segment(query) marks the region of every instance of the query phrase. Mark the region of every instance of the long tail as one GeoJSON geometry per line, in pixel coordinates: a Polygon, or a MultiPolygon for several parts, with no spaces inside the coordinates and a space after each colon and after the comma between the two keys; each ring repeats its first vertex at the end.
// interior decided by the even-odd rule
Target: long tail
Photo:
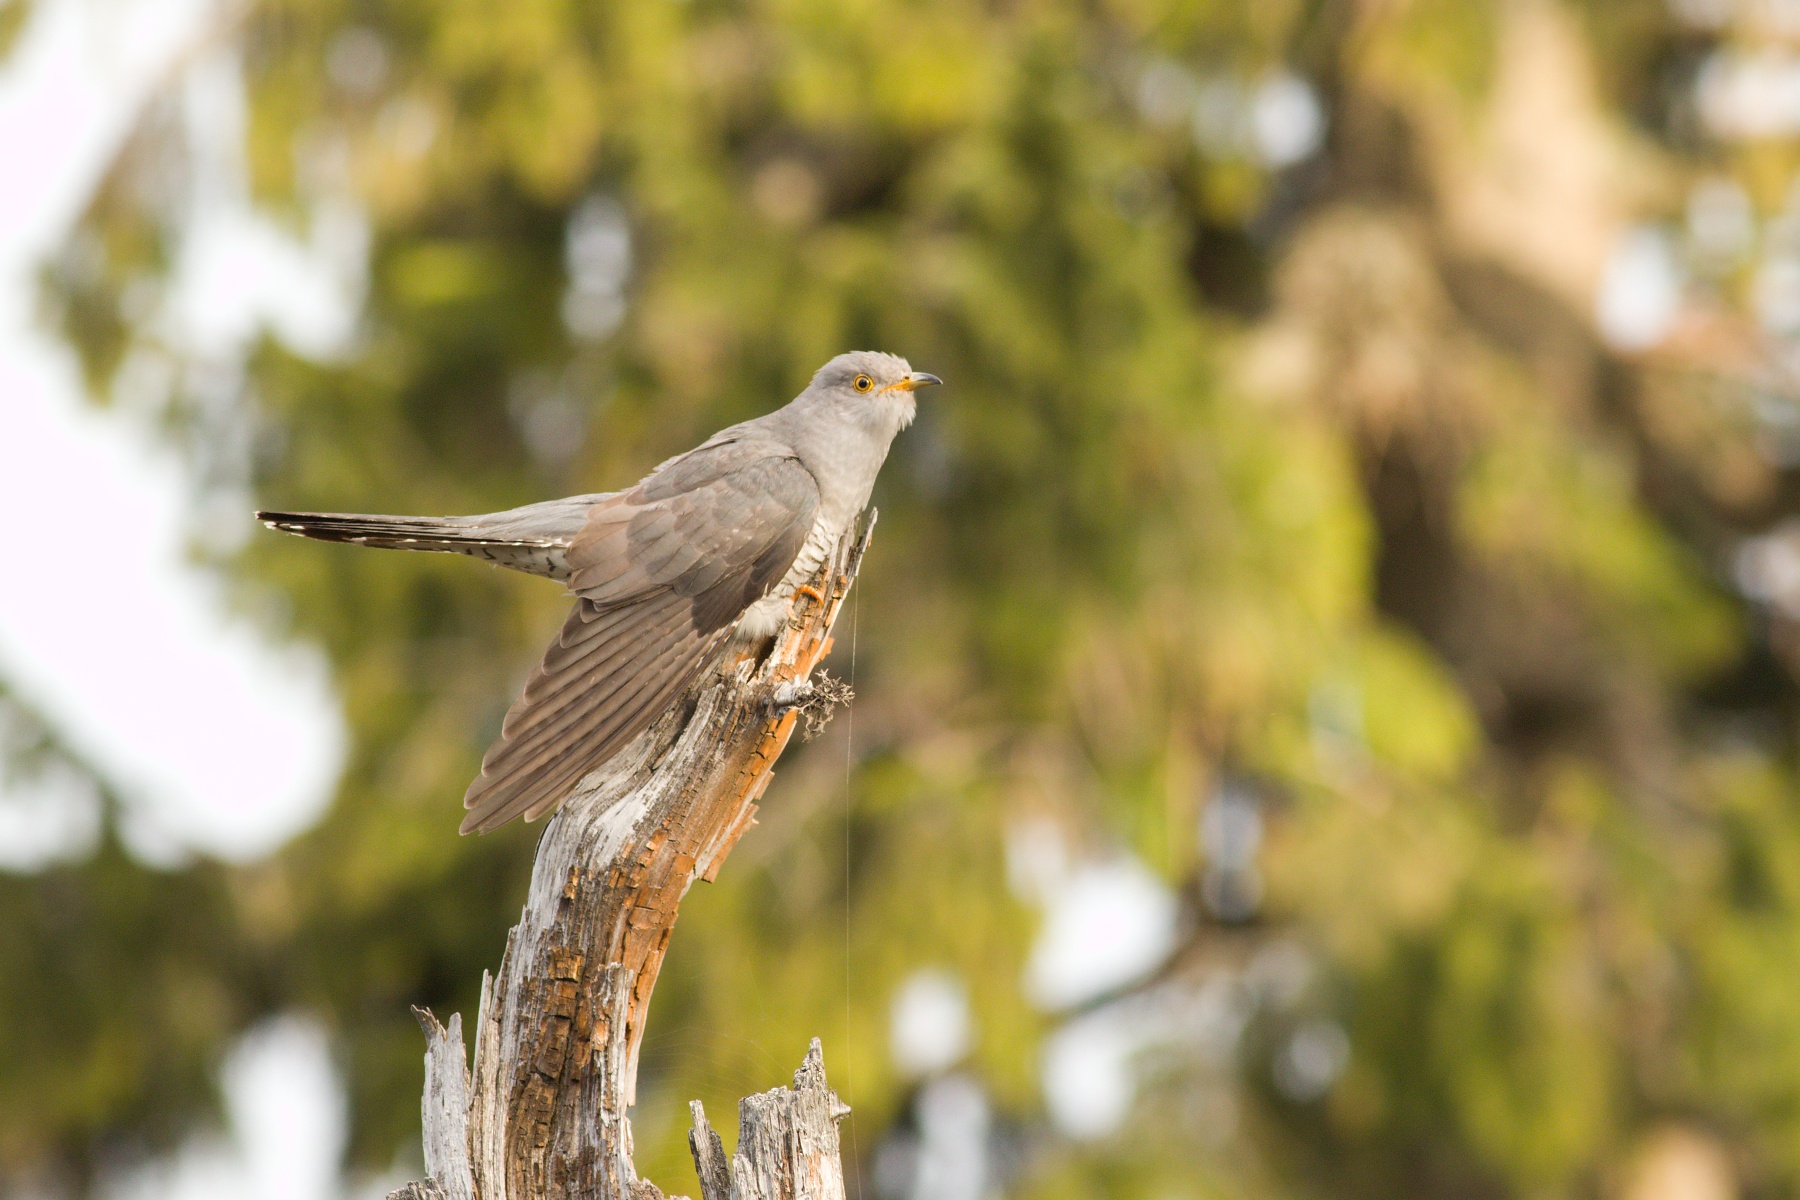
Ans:
{"type": "Polygon", "coordinates": [[[496,528],[495,517],[450,517],[442,518],[357,514],[257,511],[256,518],[275,530],[318,540],[390,549],[464,554],[510,568],[559,579],[567,579],[567,537],[545,534],[534,535],[496,528]]]}

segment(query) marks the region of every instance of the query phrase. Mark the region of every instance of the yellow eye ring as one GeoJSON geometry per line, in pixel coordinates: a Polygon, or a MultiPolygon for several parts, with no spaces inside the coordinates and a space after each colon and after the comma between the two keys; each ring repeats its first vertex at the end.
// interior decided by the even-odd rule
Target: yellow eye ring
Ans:
{"type": "Polygon", "coordinates": [[[857,375],[853,382],[853,386],[856,391],[860,393],[866,393],[873,389],[874,383],[871,377],[864,375],[857,375]]]}

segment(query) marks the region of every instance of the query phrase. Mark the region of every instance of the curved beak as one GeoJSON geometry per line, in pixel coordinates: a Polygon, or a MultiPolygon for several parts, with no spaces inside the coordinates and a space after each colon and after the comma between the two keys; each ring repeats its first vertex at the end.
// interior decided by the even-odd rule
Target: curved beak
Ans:
{"type": "Polygon", "coordinates": [[[911,372],[904,378],[890,385],[887,390],[896,390],[915,391],[921,388],[930,386],[941,385],[943,381],[935,375],[923,372],[911,372]]]}

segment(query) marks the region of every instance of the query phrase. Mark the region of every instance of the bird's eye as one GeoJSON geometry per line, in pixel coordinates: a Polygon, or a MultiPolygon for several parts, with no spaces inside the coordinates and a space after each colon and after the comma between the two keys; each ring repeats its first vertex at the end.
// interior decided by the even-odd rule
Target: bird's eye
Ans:
{"type": "Polygon", "coordinates": [[[867,393],[873,388],[874,382],[871,377],[864,375],[857,375],[853,382],[853,387],[860,393],[867,393]]]}

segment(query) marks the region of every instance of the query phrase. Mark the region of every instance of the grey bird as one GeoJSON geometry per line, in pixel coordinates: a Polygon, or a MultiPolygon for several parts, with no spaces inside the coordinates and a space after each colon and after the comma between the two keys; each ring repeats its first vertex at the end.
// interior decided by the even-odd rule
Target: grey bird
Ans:
{"type": "Polygon", "coordinates": [[[894,437],[914,420],[916,390],[942,381],[889,354],[853,351],[830,360],[795,399],[773,413],[724,429],[693,450],[667,460],[627,491],[574,496],[487,515],[442,518],[263,511],[256,516],[273,529],[322,540],[384,548],[459,553],[565,583],[578,599],[557,638],[531,673],[466,796],[462,833],[490,831],[521,815],[529,821],[552,811],[587,777],[656,720],[706,668],[737,646],[765,639],[782,628],[792,602],[866,503],[894,437]]]}

